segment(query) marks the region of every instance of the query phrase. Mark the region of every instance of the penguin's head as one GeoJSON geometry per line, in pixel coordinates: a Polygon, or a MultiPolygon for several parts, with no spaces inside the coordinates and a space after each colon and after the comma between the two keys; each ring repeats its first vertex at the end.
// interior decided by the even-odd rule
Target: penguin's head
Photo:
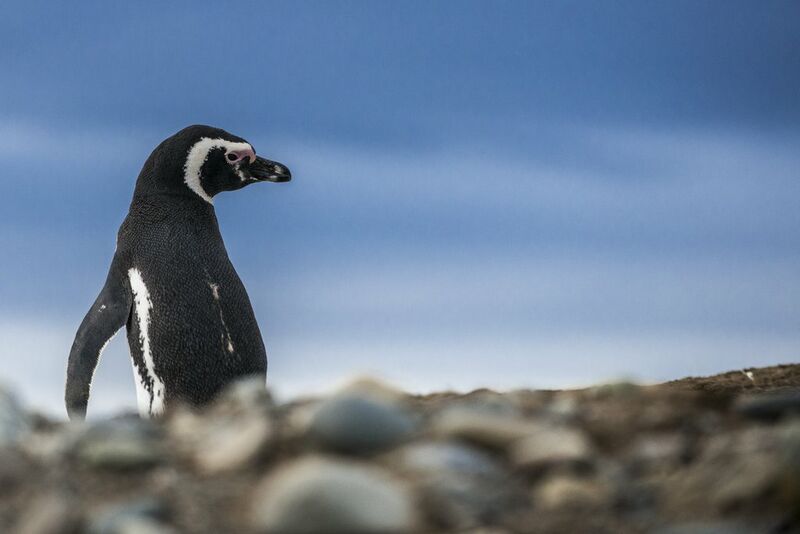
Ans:
{"type": "Polygon", "coordinates": [[[221,129],[202,125],[195,125],[185,128],[164,141],[155,149],[146,163],[137,185],[137,192],[152,192],[191,193],[210,203],[215,195],[223,191],[236,190],[256,182],[286,182],[291,180],[291,173],[285,165],[258,156],[250,143],[221,129]]]}

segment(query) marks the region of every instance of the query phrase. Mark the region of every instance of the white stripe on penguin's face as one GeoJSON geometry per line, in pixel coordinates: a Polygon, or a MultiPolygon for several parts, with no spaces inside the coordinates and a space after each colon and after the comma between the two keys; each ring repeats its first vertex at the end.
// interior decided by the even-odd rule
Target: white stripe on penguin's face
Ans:
{"type": "Polygon", "coordinates": [[[249,143],[241,142],[234,142],[219,138],[213,138],[204,137],[197,142],[189,149],[184,167],[184,181],[188,187],[207,202],[213,205],[213,199],[206,192],[203,188],[201,182],[201,169],[208,157],[210,151],[215,148],[224,148],[227,152],[236,151],[253,151],[252,147],[249,143]]]}
{"type": "Polygon", "coordinates": [[[149,292],[145,284],[140,271],[132,267],[128,272],[131,288],[134,299],[134,309],[138,323],[140,348],[145,365],[145,370],[150,383],[144,383],[143,378],[135,362],[133,363],[134,373],[137,383],[137,396],[140,415],[146,417],[163,413],[164,409],[164,384],[155,373],[149,333],[150,319],[150,312],[152,308],[152,303],[149,292]]]}

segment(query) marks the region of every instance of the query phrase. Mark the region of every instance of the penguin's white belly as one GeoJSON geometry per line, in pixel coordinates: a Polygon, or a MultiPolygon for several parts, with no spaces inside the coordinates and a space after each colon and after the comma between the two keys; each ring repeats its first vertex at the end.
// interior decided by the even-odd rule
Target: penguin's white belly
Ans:
{"type": "Polygon", "coordinates": [[[155,372],[150,336],[150,329],[152,305],[150,294],[138,269],[132,268],[127,271],[133,295],[133,309],[139,332],[139,340],[142,357],[144,364],[144,369],[140,369],[132,357],[133,370],[136,386],[139,413],[143,417],[162,414],[164,410],[164,403],[165,389],[162,381],[155,372]]]}

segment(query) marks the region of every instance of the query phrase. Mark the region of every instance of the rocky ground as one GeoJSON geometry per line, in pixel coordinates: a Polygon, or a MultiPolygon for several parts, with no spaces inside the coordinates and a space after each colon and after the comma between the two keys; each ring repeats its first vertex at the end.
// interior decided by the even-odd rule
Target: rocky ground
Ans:
{"type": "Polygon", "coordinates": [[[147,421],[128,415],[89,424],[70,424],[27,413],[8,392],[0,391],[0,532],[41,533],[195,533],[307,532],[640,533],[678,534],[800,532],[800,365],[738,371],[710,378],[687,379],[656,386],[614,383],[581,390],[450,393],[413,397],[371,380],[360,380],[328,397],[277,405],[257,382],[238,383],[203,413],[178,408],[161,421],[147,421]]]}

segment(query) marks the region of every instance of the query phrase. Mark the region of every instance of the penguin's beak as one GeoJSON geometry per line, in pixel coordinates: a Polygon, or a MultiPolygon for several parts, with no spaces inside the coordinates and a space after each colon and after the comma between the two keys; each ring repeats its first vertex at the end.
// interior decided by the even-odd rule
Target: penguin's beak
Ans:
{"type": "Polygon", "coordinates": [[[291,173],[287,167],[279,163],[265,159],[261,157],[256,157],[254,161],[248,165],[248,170],[253,179],[258,181],[281,182],[287,182],[291,180],[291,173]]]}

